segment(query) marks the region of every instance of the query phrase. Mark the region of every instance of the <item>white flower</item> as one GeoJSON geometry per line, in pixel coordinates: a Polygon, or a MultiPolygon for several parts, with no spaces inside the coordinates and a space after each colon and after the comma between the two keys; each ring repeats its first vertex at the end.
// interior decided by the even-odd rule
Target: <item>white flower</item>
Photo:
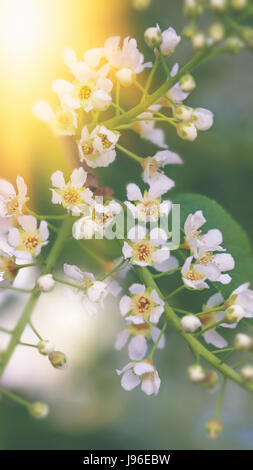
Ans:
{"type": "Polygon", "coordinates": [[[132,243],[124,242],[123,250],[123,254],[126,259],[130,258],[130,262],[133,264],[136,264],[140,266],[154,266],[155,269],[160,270],[161,265],[169,261],[170,255],[170,251],[168,247],[164,246],[159,247],[160,245],[164,245],[168,238],[166,232],[163,230],[158,228],[152,229],[150,233],[148,238],[146,238],[146,229],[142,226],[138,225],[129,230],[127,239],[131,240],[132,243]]]}
{"type": "Polygon", "coordinates": [[[41,291],[46,292],[50,291],[54,288],[55,284],[55,281],[52,274],[45,274],[47,275],[43,275],[38,278],[37,281],[38,286],[41,291]]]}
{"type": "Polygon", "coordinates": [[[220,275],[219,268],[212,264],[203,265],[201,264],[192,264],[193,258],[192,256],[187,258],[183,266],[181,271],[182,275],[182,279],[186,287],[190,289],[197,290],[207,288],[210,286],[204,281],[208,279],[208,280],[212,281],[217,281],[220,275]]]}
{"type": "Polygon", "coordinates": [[[161,51],[164,57],[172,54],[174,51],[176,47],[180,42],[181,38],[172,27],[169,27],[168,29],[162,32],[162,42],[160,46],[161,51]]]}
{"type": "MultiPolygon", "coordinates": [[[[115,350],[122,350],[129,340],[128,349],[128,353],[130,360],[142,360],[146,355],[148,347],[147,343],[147,339],[151,337],[154,343],[157,341],[161,333],[160,329],[156,327],[151,327],[147,323],[143,323],[137,324],[131,323],[123,330],[118,333],[115,344],[115,350]]],[[[165,345],[165,338],[163,334],[156,348],[162,349],[165,345]]]]}
{"type": "Polygon", "coordinates": [[[200,253],[199,257],[196,261],[197,264],[203,265],[207,267],[212,265],[218,268],[220,272],[215,282],[220,282],[225,285],[231,283],[231,276],[227,274],[223,274],[223,271],[233,270],[235,266],[235,261],[231,254],[224,253],[220,254],[214,254],[211,252],[207,252],[205,251],[200,253]]]}
{"type": "Polygon", "coordinates": [[[134,218],[138,218],[139,221],[153,221],[157,220],[161,216],[166,216],[170,213],[171,207],[171,201],[167,200],[162,202],[160,196],[166,192],[167,192],[167,186],[158,185],[153,182],[150,187],[149,191],[145,191],[143,196],[140,189],[136,184],[131,183],[127,185],[127,197],[129,201],[134,201],[135,205],[127,201],[124,202],[131,212],[134,218]]]}
{"type": "MultiPolygon", "coordinates": [[[[224,300],[220,293],[215,293],[217,294],[212,295],[209,299],[204,307],[204,313],[206,309],[208,313],[201,315],[200,319],[204,328],[211,326],[218,321],[224,318],[224,306],[223,308],[224,300]],[[221,305],[221,310],[217,312],[209,312],[214,308],[219,307],[217,306],[221,305]]],[[[225,348],[228,344],[226,340],[217,332],[215,328],[211,328],[203,334],[204,339],[207,344],[211,344],[218,348],[225,348]]],[[[222,323],[219,327],[234,328],[236,324],[231,325],[225,324],[227,323],[222,323]]]]}
{"type": "Polygon", "coordinates": [[[212,128],[214,115],[211,111],[203,108],[197,108],[193,110],[192,117],[193,117],[192,121],[197,130],[204,131],[208,130],[211,126],[212,128]]]}
{"type": "Polygon", "coordinates": [[[62,204],[63,207],[69,211],[71,211],[73,215],[80,215],[85,209],[87,205],[91,205],[95,202],[93,200],[93,195],[92,191],[84,186],[87,178],[87,174],[81,166],[79,169],[74,169],[71,176],[70,181],[66,184],[62,171],[56,171],[51,177],[52,184],[55,189],[51,189],[52,193],[52,202],[55,204],[62,204]]]}
{"type": "Polygon", "coordinates": [[[205,371],[202,366],[198,365],[199,364],[195,364],[191,366],[189,366],[188,371],[188,376],[191,382],[197,383],[202,382],[205,378],[206,374],[205,371]]]}
{"type": "Polygon", "coordinates": [[[14,280],[17,274],[17,268],[15,260],[15,258],[11,253],[11,246],[9,251],[8,247],[6,248],[3,243],[0,242],[0,282],[5,281],[3,280],[8,280],[11,282],[14,280]],[[8,250],[7,252],[2,249],[3,248],[4,248],[8,250]]]}
{"type": "Polygon", "coordinates": [[[192,92],[196,87],[196,82],[194,78],[191,74],[186,74],[180,79],[179,83],[180,87],[183,92],[192,92]]]}
{"type": "Polygon", "coordinates": [[[131,362],[124,367],[121,371],[117,369],[117,374],[120,375],[122,374],[121,384],[124,390],[129,391],[133,389],[140,384],[142,391],[148,395],[157,395],[159,391],[160,385],[161,382],[157,371],[152,361],[147,359],[139,362],[131,362]]]}
{"type": "Polygon", "coordinates": [[[139,74],[143,71],[145,67],[149,67],[153,64],[144,64],[144,56],[138,49],[136,40],[128,37],[124,39],[122,49],[120,49],[120,36],[110,38],[105,42],[104,51],[105,56],[108,61],[110,66],[117,69],[127,68],[132,70],[135,74],[139,74]]]}
{"type": "MultiPolygon", "coordinates": [[[[161,148],[169,148],[165,141],[165,134],[162,128],[155,128],[156,122],[152,120],[153,116],[153,113],[148,111],[141,114],[137,117],[142,120],[134,122],[133,128],[141,137],[151,142],[155,145],[161,148]]],[[[157,105],[160,110],[160,105],[157,105]]]]}
{"type": "Polygon", "coordinates": [[[34,115],[40,120],[49,124],[53,132],[57,135],[65,135],[70,136],[75,134],[78,126],[76,112],[66,106],[59,108],[55,111],[52,108],[46,101],[39,101],[34,104],[33,111],[34,115]]]}
{"type": "Polygon", "coordinates": [[[18,176],[16,180],[17,188],[17,192],[11,183],[4,179],[0,179],[0,217],[8,217],[22,215],[24,206],[28,199],[27,196],[27,187],[24,182],[23,178],[18,176]]]}
{"type": "Polygon", "coordinates": [[[220,246],[223,240],[222,234],[219,229],[215,229],[209,230],[206,234],[202,235],[202,230],[198,230],[207,222],[201,210],[197,210],[194,214],[189,214],[186,220],[184,225],[185,239],[185,248],[191,249],[195,258],[198,258],[203,251],[207,251],[211,252],[218,251],[224,251],[222,247],[220,246]]]}
{"type": "Polygon", "coordinates": [[[18,258],[30,260],[35,256],[39,255],[42,247],[48,243],[49,232],[47,222],[41,221],[39,228],[37,228],[37,222],[36,218],[30,215],[24,216],[18,216],[18,222],[21,228],[14,227],[10,229],[8,236],[8,241],[11,246],[15,248],[14,253],[18,258]]]}
{"type": "Polygon", "coordinates": [[[167,150],[157,152],[153,157],[144,158],[143,162],[143,166],[144,170],[143,177],[144,182],[150,185],[155,185],[158,187],[162,187],[166,188],[166,192],[173,188],[175,184],[174,181],[164,174],[160,169],[164,167],[169,164],[182,164],[183,162],[179,155],[177,153],[167,150]]]}
{"type": "Polygon", "coordinates": [[[95,202],[93,207],[90,207],[88,213],[73,224],[72,232],[75,239],[79,240],[84,239],[91,239],[96,234],[103,238],[104,230],[112,224],[116,215],[120,213],[122,209],[120,204],[113,200],[105,205],[95,202]]]}
{"type": "Polygon", "coordinates": [[[104,301],[108,294],[117,295],[118,293],[118,289],[115,290],[115,286],[110,286],[110,283],[103,281],[97,281],[92,273],[82,272],[77,266],[73,265],[64,264],[64,272],[69,278],[73,279],[80,288],[77,293],[81,300],[85,311],[88,315],[93,315],[97,313],[99,308],[104,306],[104,301]]]}
{"type": "Polygon", "coordinates": [[[120,134],[107,129],[103,126],[97,125],[90,134],[87,127],[88,126],[84,126],[81,133],[81,138],[78,145],[80,158],[81,161],[85,160],[88,165],[93,168],[100,167],[105,167],[112,163],[115,159],[116,155],[115,146],[119,138],[120,134]]]}
{"type": "Polygon", "coordinates": [[[229,305],[236,305],[241,306],[244,310],[244,317],[248,318],[252,318],[253,316],[253,290],[249,289],[249,287],[250,283],[244,283],[232,292],[232,293],[229,300],[229,305]]]}
{"type": "Polygon", "coordinates": [[[54,92],[56,92],[63,106],[72,109],[82,109],[87,112],[97,108],[100,112],[110,107],[111,99],[110,93],[114,84],[106,76],[109,71],[107,67],[103,67],[97,71],[92,70],[86,62],[78,62],[75,57],[74,51],[70,54],[71,50],[66,50],[64,54],[65,63],[69,66],[76,80],[74,84],[62,79],[54,80],[52,87],[54,92]]]}
{"type": "Polygon", "coordinates": [[[127,321],[128,321],[136,325],[141,325],[147,320],[156,325],[159,321],[161,316],[164,311],[164,301],[160,298],[155,290],[146,289],[145,285],[139,284],[133,284],[129,289],[131,296],[123,296],[120,301],[120,309],[121,315],[125,317],[127,321]]]}
{"type": "Polygon", "coordinates": [[[194,34],[191,39],[192,39],[192,44],[195,49],[201,49],[207,44],[207,40],[205,34],[201,32],[197,32],[199,33],[194,34]]]}
{"type": "MultiPolygon", "coordinates": [[[[166,100],[166,98],[162,99],[162,102],[163,106],[167,106],[171,107],[171,104],[170,99],[173,103],[180,104],[190,95],[190,92],[184,92],[180,86],[180,82],[174,85],[166,94],[169,100],[170,101],[166,100]]],[[[179,65],[175,64],[172,69],[171,72],[171,77],[173,77],[177,75],[179,71],[179,65]]]]}
{"type": "Polygon", "coordinates": [[[181,324],[182,328],[184,331],[193,333],[194,332],[199,328],[200,328],[202,324],[201,323],[199,319],[199,318],[194,315],[185,315],[181,320],[181,324]]]}

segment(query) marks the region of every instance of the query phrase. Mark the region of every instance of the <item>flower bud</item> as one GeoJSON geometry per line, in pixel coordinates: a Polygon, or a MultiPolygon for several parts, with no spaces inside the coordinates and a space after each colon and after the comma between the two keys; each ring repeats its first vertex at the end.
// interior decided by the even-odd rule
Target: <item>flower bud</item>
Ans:
{"type": "Polygon", "coordinates": [[[37,419],[42,419],[48,416],[49,410],[48,405],[42,402],[35,402],[31,404],[29,408],[30,415],[37,419]]]}
{"type": "Polygon", "coordinates": [[[65,369],[67,366],[67,358],[65,354],[59,351],[52,351],[48,356],[52,366],[58,369],[65,369]]]}
{"type": "Polygon", "coordinates": [[[189,24],[187,25],[186,25],[183,31],[183,35],[185,38],[190,39],[196,34],[197,34],[197,30],[196,27],[190,24],[189,24]]]}
{"type": "Polygon", "coordinates": [[[214,388],[217,384],[219,380],[219,378],[217,372],[213,370],[208,370],[210,371],[207,371],[203,382],[203,386],[209,389],[210,389],[214,388]]]}
{"type": "Polygon", "coordinates": [[[249,48],[249,49],[253,51],[253,28],[247,27],[246,27],[242,29],[241,33],[242,37],[246,44],[249,48]]]}
{"type": "Polygon", "coordinates": [[[38,345],[37,345],[39,353],[42,355],[48,355],[52,352],[54,351],[54,344],[48,340],[42,340],[40,341],[39,341],[38,345]]]}
{"type": "Polygon", "coordinates": [[[179,136],[180,137],[185,140],[192,141],[194,141],[197,137],[197,130],[193,123],[188,122],[190,123],[181,123],[177,125],[177,132],[179,136]]]}
{"type": "Polygon", "coordinates": [[[214,24],[210,26],[209,31],[210,38],[215,42],[219,42],[223,40],[225,35],[225,31],[224,26],[220,23],[214,23],[214,24]]]}
{"type": "Polygon", "coordinates": [[[193,365],[188,367],[188,376],[190,381],[195,383],[199,383],[203,381],[204,380],[206,375],[205,371],[203,367],[197,364],[195,364],[193,365]]]}
{"type": "Polygon", "coordinates": [[[184,122],[189,122],[191,118],[193,109],[189,107],[184,105],[179,105],[174,109],[173,116],[177,119],[184,122]]]}
{"type": "Polygon", "coordinates": [[[206,44],[206,38],[204,34],[200,32],[196,34],[192,37],[192,44],[195,50],[196,49],[202,49],[206,44]]]}
{"type": "Polygon", "coordinates": [[[227,0],[210,0],[210,4],[211,8],[215,11],[217,11],[221,12],[225,10],[227,6],[227,0]]]}
{"type": "Polygon", "coordinates": [[[235,339],[234,346],[237,351],[250,351],[253,345],[252,340],[249,336],[245,334],[240,333],[236,335],[235,339]]]}
{"type": "Polygon", "coordinates": [[[52,274],[45,274],[47,275],[40,276],[37,281],[37,284],[39,288],[42,292],[46,292],[50,291],[54,288],[55,284],[55,280],[53,278],[52,274]]]}
{"type": "Polygon", "coordinates": [[[203,6],[199,4],[199,1],[197,0],[185,0],[184,13],[185,15],[190,17],[193,16],[197,16],[202,14],[203,12],[203,6]]]}
{"type": "Polygon", "coordinates": [[[244,9],[244,7],[245,9],[248,3],[248,0],[230,0],[230,4],[231,8],[233,8],[235,10],[239,10],[239,11],[244,9]]]}
{"type": "Polygon", "coordinates": [[[150,6],[151,2],[151,0],[133,0],[133,7],[137,10],[141,11],[146,9],[150,6]]]}
{"type": "Polygon", "coordinates": [[[193,91],[196,87],[196,82],[194,78],[191,74],[186,74],[180,79],[179,83],[181,90],[185,92],[189,92],[193,91]]]}
{"type": "Polygon", "coordinates": [[[240,372],[243,378],[247,381],[253,382],[253,365],[248,364],[243,367],[240,372]]]}
{"type": "Polygon", "coordinates": [[[181,320],[181,326],[184,331],[193,333],[194,332],[202,326],[201,322],[200,322],[199,318],[193,315],[185,315],[181,320]]]}
{"type": "Polygon", "coordinates": [[[229,324],[238,323],[244,316],[244,308],[239,305],[234,305],[230,307],[225,311],[225,313],[224,322],[229,324]]]}
{"type": "Polygon", "coordinates": [[[244,42],[239,38],[235,36],[235,37],[230,36],[226,41],[224,50],[228,52],[228,53],[235,54],[239,53],[244,47],[244,42]]]}
{"type": "Polygon", "coordinates": [[[223,429],[223,427],[222,422],[218,419],[214,418],[210,420],[208,420],[205,424],[205,431],[208,438],[212,439],[216,439],[221,433],[223,429]]]}
{"type": "Polygon", "coordinates": [[[162,35],[160,29],[157,27],[151,27],[145,30],[144,37],[146,43],[150,48],[154,48],[159,46],[161,44],[162,40],[162,35]]]}
{"type": "Polygon", "coordinates": [[[205,131],[211,128],[213,124],[214,119],[214,115],[211,111],[204,108],[195,108],[193,112],[192,117],[192,121],[197,129],[201,131],[205,131]]]}
{"type": "Polygon", "coordinates": [[[116,72],[116,77],[120,84],[121,85],[125,87],[131,86],[136,76],[134,72],[131,69],[127,68],[122,68],[116,72]]]}

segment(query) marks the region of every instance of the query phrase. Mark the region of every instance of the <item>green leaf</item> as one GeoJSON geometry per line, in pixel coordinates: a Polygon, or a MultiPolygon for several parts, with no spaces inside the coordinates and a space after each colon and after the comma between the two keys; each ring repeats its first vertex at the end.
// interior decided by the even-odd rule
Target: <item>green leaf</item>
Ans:
{"type": "Polygon", "coordinates": [[[223,209],[216,201],[204,196],[196,194],[187,193],[178,195],[173,198],[173,203],[180,204],[181,222],[181,227],[183,227],[186,219],[189,214],[201,209],[207,221],[203,228],[204,233],[213,228],[221,230],[223,237],[223,247],[226,249],[227,253],[231,253],[235,260],[235,269],[229,272],[232,278],[231,284],[223,285],[220,283],[213,283],[216,289],[218,289],[226,299],[231,293],[235,289],[244,282],[251,282],[253,286],[253,254],[251,245],[247,235],[239,224],[234,220],[232,216],[223,209]]]}

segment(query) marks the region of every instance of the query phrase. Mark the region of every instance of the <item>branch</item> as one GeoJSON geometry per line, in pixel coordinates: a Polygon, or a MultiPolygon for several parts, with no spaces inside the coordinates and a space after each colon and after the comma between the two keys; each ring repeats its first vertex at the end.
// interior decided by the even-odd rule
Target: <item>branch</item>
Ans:
{"type": "MultiPolygon", "coordinates": [[[[225,376],[231,380],[235,382],[243,388],[249,390],[247,391],[253,392],[253,384],[245,381],[242,376],[233,370],[233,368],[221,362],[219,358],[218,358],[207,349],[195,338],[191,334],[186,332],[182,330],[180,320],[167,302],[165,302],[165,314],[167,319],[174,327],[178,332],[185,340],[194,352],[198,355],[202,357],[225,376]]],[[[148,269],[146,268],[135,266],[135,270],[139,278],[144,282],[146,286],[156,290],[157,294],[162,298],[162,294],[159,289],[156,283],[148,269]]]]}

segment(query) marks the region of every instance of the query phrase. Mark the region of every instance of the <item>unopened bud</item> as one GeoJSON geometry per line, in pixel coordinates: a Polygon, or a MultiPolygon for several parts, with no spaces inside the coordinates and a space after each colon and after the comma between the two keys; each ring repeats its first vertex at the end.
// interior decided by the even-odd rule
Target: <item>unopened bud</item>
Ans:
{"type": "Polygon", "coordinates": [[[233,305],[227,309],[225,313],[224,322],[229,324],[238,323],[244,316],[244,308],[239,305],[233,305]]]}
{"type": "Polygon", "coordinates": [[[162,40],[162,35],[160,29],[157,27],[151,27],[147,29],[144,34],[144,38],[146,43],[150,48],[154,48],[157,47],[161,44],[162,40]]]}
{"type": "Polygon", "coordinates": [[[194,78],[191,74],[186,74],[180,79],[179,84],[181,89],[185,92],[189,92],[193,91],[196,87],[196,82],[194,78]]]}
{"type": "Polygon", "coordinates": [[[50,291],[54,288],[55,284],[55,280],[53,278],[52,274],[45,274],[47,275],[43,275],[38,278],[37,283],[39,288],[42,292],[46,292],[50,291]]]}
{"type": "Polygon", "coordinates": [[[48,356],[52,366],[58,369],[65,369],[67,366],[67,358],[65,354],[59,351],[52,351],[48,356]]]}
{"type": "Polygon", "coordinates": [[[251,338],[248,335],[240,333],[236,335],[235,339],[234,346],[237,351],[249,351],[253,347],[253,343],[251,338]]]}
{"type": "Polygon", "coordinates": [[[184,105],[179,105],[174,109],[173,116],[177,119],[184,122],[189,122],[191,119],[193,109],[189,107],[184,105]]]}
{"type": "Polygon", "coordinates": [[[35,402],[31,404],[29,408],[30,415],[37,419],[42,419],[48,416],[49,410],[48,405],[42,402],[35,402]]]}
{"type": "Polygon", "coordinates": [[[121,85],[125,87],[131,86],[136,76],[134,72],[131,69],[127,68],[122,68],[116,72],[116,77],[120,84],[121,85]]]}
{"type": "Polygon", "coordinates": [[[189,24],[187,25],[186,25],[183,31],[183,36],[187,39],[191,39],[196,33],[197,35],[197,28],[194,26],[190,24],[189,24]]]}
{"type": "Polygon", "coordinates": [[[197,364],[195,364],[193,365],[188,367],[188,376],[190,381],[195,383],[199,383],[203,381],[204,380],[206,375],[205,371],[203,367],[197,364]]]}
{"type": "Polygon", "coordinates": [[[192,333],[194,332],[202,326],[201,322],[200,322],[199,318],[193,315],[185,315],[181,320],[181,326],[184,331],[192,333]]]}
{"type": "Polygon", "coordinates": [[[239,10],[239,11],[244,9],[244,7],[245,9],[248,3],[248,0],[230,0],[230,4],[231,8],[233,8],[235,10],[239,10]]]}
{"type": "Polygon", "coordinates": [[[51,342],[47,340],[43,340],[39,341],[38,345],[37,345],[39,353],[46,356],[47,355],[49,355],[52,351],[53,353],[54,348],[54,344],[51,342]]]}
{"type": "Polygon", "coordinates": [[[242,29],[241,33],[242,37],[246,44],[249,48],[249,49],[253,51],[253,28],[247,27],[246,27],[242,29]]]}
{"type": "Polygon", "coordinates": [[[240,372],[243,378],[247,381],[253,382],[253,365],[248,364],[250,365],[245,365],[241,370],[240,372]]]}
{"type": "Polygon", "coordinates": [[[227,0],[210,0],[210,5],[213,10],[221,12],[225,10],[227,6],[227,0]]]}
{"type": "Polygon", "coordinates": [[[236,37],[230,37],[226,40],[225,47],[224,51],[225,50],[229,53],[233,54],[237,54],[243,49],[245,45],[243,41],[239,38],[235,36],[236,37]]]}
{"type": "Polygon", "coordinates": [[[214,388],[217,384],[219,379],[217,372],[213,370],[208,370],[210,371],[207,371],[204,379],[202,383],[206,388],[210,389],[214,388]]]}
{"type": "Polygon", "coordinates": [[[181,123],[177,125],[177,132],[179,136],[180,137],[185,140],[192,141],[194,141],[197,137],[197,130],[193,123],[181,123]]]}
{"type": "Polygon", "coordinates": [[[205,431],[208,438],[212,439],[216,439],[221,433],[223,429],[223,426],[221,420],[214,418],[210,420],[208,420],[205,424],[205,431]]]}
{"type": "Polygon", "coordinates": [[[196,49],[202,49],[206,44],[206,38],[204,34],[200,32],[196,34],[191,38],[192,40],[192,44],[195,50],[196,49]]]}
{"type": "Polygon", "coordinates": [[[199,4],[199,1],[197,0],[185,0],[184,13],[185,15],[190,17],[193,16],[197,16],[202,14],[203,12],[203,6],[199,4]]]}
{"type": "Polygon", "coordinates": [[[151,2],[151,0],[132,0],[133,6],[135,9],[141,11],[146,9],[150,6],[151,2]]]}
{"type": "Polygon", "coordinates": [[[215,23],[209,27],[209,34],[211,38],[214,42],[219,42],[223,40],[225,35],[225,30],[223,25],[219,23],[215,23]]]}

